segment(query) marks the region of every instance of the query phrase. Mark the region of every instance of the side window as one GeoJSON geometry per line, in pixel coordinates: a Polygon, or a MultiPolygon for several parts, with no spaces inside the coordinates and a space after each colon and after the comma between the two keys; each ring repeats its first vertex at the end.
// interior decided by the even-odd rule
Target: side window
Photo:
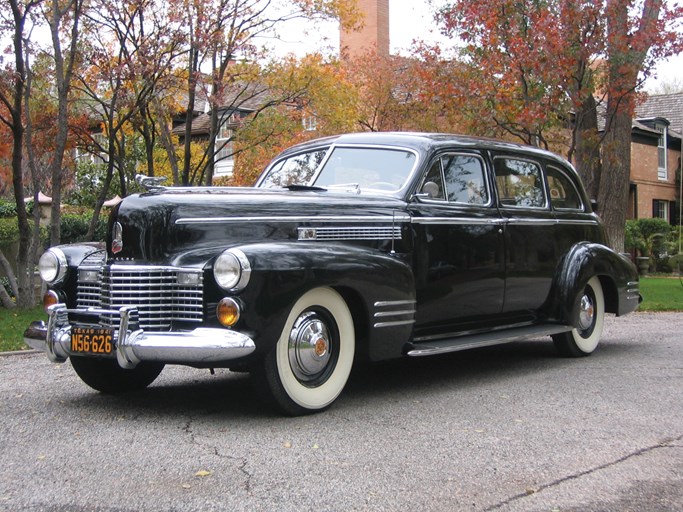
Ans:
{"type": "Polygon", "coordinates": [[[489,199],[488,193],[484,176],[484,168],[482,160],[475,156],[459,154],[446,155],[441,158],[449,201],[460,203],[482,205],[488,203],[489,199]]]}
{"type": "Polygon", "coordinates": [[[542,208],[546,206],[541,170],[538,164],[533,161],[507,157],[499,157],[494,160],[496,182],[500,203],[504,206],[535,208],[542,208]]]}
{"type": "Polygon", "coordinates": [[[441,162],[440,160],[435,160],[430,167],[426,175],[422,186],[421,191],[428,194],[430,199],[445,200],[444,190],[445,190],[442,173],[441,162]]]}
{"type": "Polygon", "coordinates": [[[582,210],[583,206],[580,196],[572,180],[563,172],[559,169],[548,165],[547,170],[547,176],[551,203],[554,209],[561,209],[582,210]]]}

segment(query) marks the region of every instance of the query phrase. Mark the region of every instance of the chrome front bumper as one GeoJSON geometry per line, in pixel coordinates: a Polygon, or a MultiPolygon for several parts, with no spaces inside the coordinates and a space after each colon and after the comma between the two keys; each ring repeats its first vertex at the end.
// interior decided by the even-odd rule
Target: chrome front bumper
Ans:
{"type": "Polygon", "coordinates": [[[129,331],[130,316],[136,308],[124,307],[117,311],[101,310],[92,308],[85,310],[68,310],[64,304],[56,304],[48,308],[48,322],[33,322],[24,333],[24,342],[32,348],[46,352],[52,362],[64,362],[69,356],[74,355],[71,350],[71,326],[68,319],[68,313],[95,315],[102,313],[115,313],[120,315],[115,352],[118,363],[122,368],[133,368],[142,361],[150,361],[177,364],[208,366],[212,364],[222,363],[247,356],[255,350],[255,344],[251,338],[241,333],[219,328],[200,328],[185,332],[146,332],[142,330],[129,331]]]}

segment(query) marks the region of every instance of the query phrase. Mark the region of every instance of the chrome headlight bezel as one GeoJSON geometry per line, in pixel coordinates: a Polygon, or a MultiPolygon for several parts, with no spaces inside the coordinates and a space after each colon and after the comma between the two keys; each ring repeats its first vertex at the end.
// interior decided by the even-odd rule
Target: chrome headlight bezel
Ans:
{"type": "Polygon", "coordinates": [[[247,257],[241,250],[232,248],[225,251],[216,258],[213,268],[214,278],[219,287],[226,291],[237,292],[243,290],[248,285],[251,274],[251,266],[247,257]]]}
{"type": "Polygon", "coordinates": [[[61,249],[54,247],[49,249],[40,257],[38,265],[41,278],[47,283],[51,285],[57,284],[63,281],[66,275],[68,267],[67,257],[61,249]]]}

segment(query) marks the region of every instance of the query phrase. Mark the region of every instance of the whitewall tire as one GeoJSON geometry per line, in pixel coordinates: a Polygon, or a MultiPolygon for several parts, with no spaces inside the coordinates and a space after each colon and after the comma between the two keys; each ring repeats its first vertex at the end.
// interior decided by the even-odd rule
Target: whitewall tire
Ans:
{"type": "Polygon", "coordinates": [[[577,326],[569,332],[554,335],[553,340],[557,349],[561,355],[569,357],[578,357],[590,355],[597,347],[601,338],[604,324],[604,294],[598,277],[594,276],[588,282],[577,298],[579,314],[577,326]]]}
{"type": "Polygon", "coordinates": [[[263,371],[259,376],[260,383],[281,410],[289,415],[300,415],[324,410],[334,402],[345,386],[352,368],[355,351],[355,333],[352,315],[342,296],[331,288],[322,287],[314,289],[304,294],[291,309],[277,344],[264,360],[263,371]]]}

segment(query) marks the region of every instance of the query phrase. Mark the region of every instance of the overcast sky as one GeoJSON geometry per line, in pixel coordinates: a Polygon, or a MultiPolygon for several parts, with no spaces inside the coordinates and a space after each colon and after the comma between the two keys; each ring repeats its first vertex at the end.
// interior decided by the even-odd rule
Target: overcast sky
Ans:
{"type": "MultiPolygon", "coordinates": [[[[407,53],[414,39],[421,39],[430,42],[437,42],[443,40],[436,29],[433,19],[434,6],[444,5],[447,0],[390,0],[390,44],[392,53],[407,53]]],[[[277,53],[283,55],[290,53],[302,55],[308,52],[321,51],[327,54],[337,54],[339,46],[339,29],[336,23],[321,24],[314,26],[302,23],[299,27],[293,24],[280,34],[281,40],[277,42],[277,53]]],[[[672,82],[676,79],[680,82],[683,78],[683,55],[679,55],[666,62],[662,62],[656,69],[656,79],[650,79],[647,89],[656,86],[657,81],[672,82]]]]}

